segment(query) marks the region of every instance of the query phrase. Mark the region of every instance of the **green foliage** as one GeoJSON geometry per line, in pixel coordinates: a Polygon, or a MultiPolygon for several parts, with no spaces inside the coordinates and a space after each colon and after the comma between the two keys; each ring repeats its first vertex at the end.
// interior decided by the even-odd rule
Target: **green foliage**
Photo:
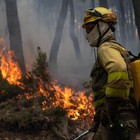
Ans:
{"type": "Polygon", "coordinates": [[[51,82],[48,66],[47,57],[46,53],[42,52],[40,48],[38,46],[37,51],[37,55],[34,63],[33,66],[32,70],[22,77],[22,80],[21,80],[24,86],[24,88],[29,92],[27,92],[30,97],[31,95],[31,98],[30,99],[26,99],[26,95],[25,97],[24,94],[20,102],[24,107],[28,107],[35,106],[37,108],[41,108],[42,106],[42,102],[45,101],[46,101],[46,106],[50,107],[54,101],[55,99],[54,92],[55,90],[51,82]],[[44,93],[43,95],[40,91],[40,86],[44,93]],[[45,97],[44,95],[45,93],[45,97]]]}
{"type": "Polygon", "coordinates": [[[43,53],[40,48],[39,46],[37,49],[37,55],[36,60],[33,66],[32,73],[37,77],[41,79],[46,82],[50,82],[50,77],[49,73],[48,68],[47,56],[46,53],[43,53]]]}

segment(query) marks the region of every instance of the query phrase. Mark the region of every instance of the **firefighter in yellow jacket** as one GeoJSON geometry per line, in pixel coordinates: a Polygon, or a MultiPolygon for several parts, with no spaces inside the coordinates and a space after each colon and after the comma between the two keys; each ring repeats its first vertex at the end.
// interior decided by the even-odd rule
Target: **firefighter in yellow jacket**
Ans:
{"type": "Polygon", "coordinates": [[[94,95],[94,104],[96,113],[94,119],[91,129],[89,130],[95,134],[91,140],[136,140],[136,136],[138,131],[137,126],[137,115],[136,106],[133,94],[133,82],[131,72],[130,63],[130,59],[128,51],[120,44],[116,41],[114,33],[115,31],[114,25],[117,23],[117,17],[115,13],[108,9],[101,7],[96,7],[98,8],[90,9],[86,10],[85,13],[84,22],[82,26],[86,32],[86,38],[88,42],[91,47],[97,47],[97,59],[95,64],[91,72],[92,82],[92,87],[94,95]]]}

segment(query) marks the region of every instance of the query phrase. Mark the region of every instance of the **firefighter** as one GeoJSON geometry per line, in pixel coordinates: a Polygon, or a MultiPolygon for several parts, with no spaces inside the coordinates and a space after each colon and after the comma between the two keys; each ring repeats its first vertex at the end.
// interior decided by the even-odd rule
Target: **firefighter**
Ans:
{"type": "Polygon", "coordinates": [[[130,57],[128,52],[121,44],[116,41],[115,34],[115,26],[114,26],[117,22],[117,17],[115,13],[108,9],[103,7],[97,7],[93,9],[92,8],[85,11],[84,22],[82,26],[86,32],[86,38],[88,42],[91,47],[97,47],[97,56],[95,64],[91,71],[90,75],[92,79],[92,88],[94,95],[94,104],[96,113],[94,117],[94,120],[91,127],[89,137],[93,140],[136,140],[136,136],[138,132],[137,123],[137,110],[136,103],[134,98],[133,89],[133,80],[131,72],[130,61],[130,57]]]}

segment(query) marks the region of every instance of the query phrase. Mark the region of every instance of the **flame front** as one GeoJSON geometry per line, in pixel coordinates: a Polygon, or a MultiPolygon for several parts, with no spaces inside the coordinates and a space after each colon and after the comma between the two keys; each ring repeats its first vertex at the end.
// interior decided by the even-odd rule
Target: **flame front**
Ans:
{"type": "MultiPolygon", "coordinates": [[[[94,112],[94,108],[92,104],[92,96],[87,97],[84,91],[75,91],[72,89],[68,87],[64,87],[60,86],[55,82],[52,83],[54,89],[52,93],[44,88],[44,81],[38,80],[38,90],[34,91],[31,91],[31,93],[25,93],[19,96],[19,98],[27,97],[25,98],[27,99],[31,99],[36,98],[36,97],[41,95],[45,98],[48,99],[42,101],[42,110],[50,109],[52,107],[61,107],[65,109],[66,109],[68,117],[69,117],[73,120],[75,120],[79,119],[85,121],[91,122],[93,118],[94,112]],[[51,105],[48,105],[47,100],[48,100],[52,102],[51,105]],[[53,95],[53,96],[50,95],[54,94],[53,95]]],[[[7,54],[5,49],[2,49],[1,53],[0,51],[0,68],[2,76],[5,79],[11,84],[18,85],[18,86],[22,84],[18,81],[22,78],[22,74],[17,62],[13,60],[14,56],[14,52],[13,51],[9,51],[7,54]]]]}

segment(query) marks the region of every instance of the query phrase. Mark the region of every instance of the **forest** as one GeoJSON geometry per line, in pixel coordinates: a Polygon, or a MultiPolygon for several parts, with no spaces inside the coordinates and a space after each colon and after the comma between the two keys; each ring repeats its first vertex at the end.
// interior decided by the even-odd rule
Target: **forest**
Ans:
{"type": "MultiPolygon", "coordinates": [[[[93,97],[90,87],[89,89],[90,72],[92,67],[95,62],[95,50],[89,47],[87,40],[85,38],[85,31],[81,28],[83,21],[84,11],[89,8],[99,6],[109,8],[117,14],[118,20],[115,26],[116,30],[116,38],[125,48],[131,51],[136,56],[140,51],[140,13],[139,9],[140,5],[140,0],[58,0],[0,0],[0,83],[0,140],[52,140],[72,140],[83,132],[89,129],[94,115],[93,97]]],[[[80,140],[85,140],[87,136],[85,136],[80,140]]]]}

